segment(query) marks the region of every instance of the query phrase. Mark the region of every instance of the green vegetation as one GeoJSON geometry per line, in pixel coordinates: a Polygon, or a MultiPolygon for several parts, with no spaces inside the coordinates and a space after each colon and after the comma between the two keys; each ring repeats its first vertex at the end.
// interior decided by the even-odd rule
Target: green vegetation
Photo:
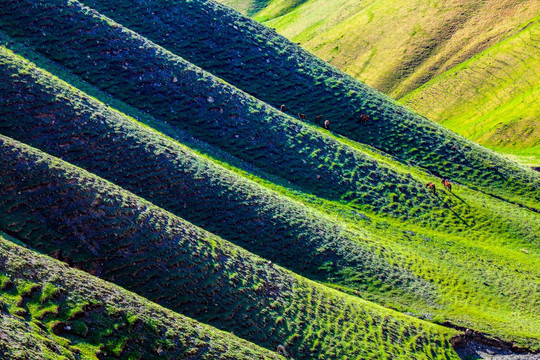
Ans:
{"type": "Polygon", "coordinates": [[[415,109],[422,109],[422,113],[467,137],[497,150],[533,157],[520,160],[531,165],[540,166],[540,128],[538,119],[540,111],[538,100],[540,96],[540,81],[536,72],[540,64],[537,56],[532,55],[538,51],[537,40],[540,36],[540,17],[523,26],[520,32],[491,47],[465,62],[449,70],[403,98],[402,102],[415,109]]]}
{"type": "MultiPolygon", "coordinates": [[[[165,0],[151,0],[136,4],[126,1],[86,0],[85,3],[174,53],[275,107],[285,104],[290,114],[305,113],[311,122],[319,114],[330,120],[332,131],[375,147],[411,163],[424,167],[436,175],[518,202],[526,202],[538,209],[540,176],[524,169],[508,159],[487,150],[397,105],[387,98],[309,54],[266,27],[244,18],[227,8],[209,1],[200,0],[172,5],[165,0]],[[371,119],[366,123],[359,121],[362,114],[371,119]],[[229,26],[221,26],[224,18],[229,26]]],[[[153,115],[169,122],[178,121],[179,116],[185,115],[179,125],[185,127],[187,120],[201,117],[226,118],[228,125],[233,119],[227,118],[227,111],[241,104],[249,104],[248,100],[228,102],[223,97],[216,99],[216,113],[202,115],[192,109],[175,109],[173,104],[167,114],[163,114],[167,107],[160,106],[153,115]],[[218,113],[222,107],[225,114],[218,113]]],[[[46,38],[56,44],[54,54],[41,37],[35,45],[42,52],[53,58],[58,55],[56,48],[64,48],[67,54],[70,44],[64,44],[61,36],[52,34],[46,38]]],[[[168,93],[169,98],[176,98],[175,86],[170,81],[172,74],[158,83],[169,88],[153,91],[154,103],[160,98],[159,92],[168,93]]],[[[75,68],[83,65],[82,61],[74,62],[57,59],[63,64],[84,77],[87,70],[75,68]]],[[[252,138],[238,133],[226,134],[228,141],[238,142],[235,134],[246,140],[252,138]]],[[[201,97],[202,103],[211,88],[197,91],[192,97],[201,97]]],[[[96,76],[88,74],[85,79],[94,84],[101,82],[96,76]]],[[[117,96],[129,103],[139,94],[117,96]]],[[[35,18],[29,16],[28,20],[18,19],[36,25],[35,18]]],[[[98,86],[108,90],[109,79],[98,86]]],[[[17,12],[15,7],[8,6],[5,11],[17,12]]],[[[167,64],[157,66],[169,68],[173,65],[167,60],[167,64]]],[[[136,72],[131,77],[136,83],[138,76],[136,72]]],[[[124,60],[110,58],[113,63],[124,60]]],[[[132,58],[145,56],[133,53],[132,58]]],[[[255,104],[255,114],[260,110],[255,104]]]]}
{"type": "Polygon", "coordinates": [[[158,306],[134,294],[80,271],[68,268],[65,264],[16,245],[0,236],[0,331],[2,335],[0,342],[0,357],[6,359],[99,359],[109,355],[128,359],[191,359],[195,357],[201,359],[277,359],[282,357],[267,350],[158,306]]]}
{"type": "Polygon", "coordinates": [[[347,236],[345,228],[334,224],[322,215],[262,187],[210,161],[204,157],[107,107],[34,67],[6,49],[0,49],[0,78],[5,79],[0,90],[5,93],[4,101],[0,101],[0,131],[4,134],[20,140],[97,174],[210,231],[245,248],[313,279],[351,284],[355,288],[385,284],[397,291],[404,291],[420,297],[430,297],[429,284],[414,277],[408,271],[390,264],[384,259],[375,255],[374,244],[368,244],[358,236],[347,236]],[[55,108],[49,108],[49,104],[59,98],[64,100],[57,102],[55,108]],[[354,276],[347,274],[354,268],[354,276]],[[32,101],[27,101],[26,96],[32,96],[32,101]],[[295,256],[282,256],[285,252],[295,256]],[[224,205],[222,199],[228,199],[224,205]]]}
{"type": "Polygon", "coordinates": [[[108,182],[6,137],[1,137],[0,144],[2,151],[0,209],[4,215],[0,220],[0,226],[8,233],[40,251],[54,254],[67,263],[133,291],[168,308],[222,329],[226,329],[247,340],[272,350],[282,344],[294,358],[313,358],[313,353],[322,358],[381,358],[387,356],[424,359],[432,358],[449,359],[457,358],[448,341],[454,331],[413,318],[322,286],[288,272],[170,214],[108,182]]]}
{"type": "MultiPolygon", "coordinates": [[[[320,281],[404,311],[438,314],[451,321],[493,333],[532,338],[516,321],[515,304],[519,301],[524,323],[537,306],[538,289],[526,279],[535,273],[536,256],[527,256],[520,249],[530,248],[536,253],[540,223],[534,213],[463,188],[448,192],[412,197],[403,190],[411,182],[420,184],[437,179],[345,139],[339,139],[354,151],[369,155],[374,166],[368,176],[379,182],[371,186],[368,180],[359,184],[369,191],[362,196],[365,206],[358,200],[342,202],[324,200],[302,192],[289,190],[282,185],[288,182],[274,178],[280,186],[222,162],[217,164],[208,157],[196,153],[98,102],[17,56],[8,50],[1,50],[0,57],[5,101],[0,108],[0,131],[95,173],[224,238],[311,279],[320,281]],[[500,252],[512,253],[509,258],[526,263],[526,274],[500,270],[500,252]],[[506,291],[497,295],[497,310],[493,306],[490,287],[477,286],[487,279],[499,283],[506,291]],[[374,208],[380,198],[390,202],[388,208],[374,208]],[[380,179],[381,169],[391,169],[389,180],[380,179]],[[394,209],[407,209],[401,217],[394,217],[394,209]],[[395,184],[395,190],[385,193],[386,183],[395,184]],[[475,268],[477,262],[487,263],[481,271],[475,268]],[[506,297],[505,292],[515,293],[518,300],[506,297]],[[471,264],[464,265],[462,261],[470,257],[471,264]],[[469,302],[469,308],[464,309],[463,302],[469,302]],[[433,269],[440,269],[434,278],[433,269]],[[463,255],[461,247],[469,249],[463,255]]],[[[337,171],[347,169],[347,164],[340,162],[337,171]]],[[[157,119],[142,119],[157,125],[157,119]]],[[[125,105],[116,104],[128,111],[133,111],[125,105]]],[[[205,147],[206,152],[213,155],[212,148],[205,147]]],[[[524,326],[534,329],[535,322],[524,326]]],[[[22,53],[24,48],[11,45],[22,53]]]]}
{"type": "MultiPolygon", "coordinates": [[[[388,308],[436,323],[451,323],[540,350],[540,176],[413,113],[303,51],[270,30],[214,2],[149,0],[138,2],[100,0],[70,1],[7,0],[0,3],[0,213],[0,230],[15,240],[181,313],[274,351],[282,344],[294,358],[457,358],[448,341],[456,332],[399,313],[388,308]],[[442,189],[441,176],[453,180],[453,190],[442,189]],[[330,119],[330,130],[323,129],[316,113],[330,119]],[[307,121],[300,121],[286,114],[307,113],[307,121]],[[431,181],[438,187],[433,193],[424,186],[431,181]],[[285,102],[286,113],[275,110],[285,102]]],[[[121,332],[113,341],[99,340],[101,349],[120,356],[129,345],[128,336],[121,332]]],[[[24,292],[40,286],[40,298],[48,298],[56,289],[34,279],[24,292]]],[[[301,8],[299,1],[270,2],[275,10],[301,8]]],[[[76,319],[71,328],[80,335],[93,330],[76,319]]],[[[136,314],[127,314],[121,329],[138,323],[136,314]]],[[[37,315],[56,312],[53,305],[32,309],[37,315]]],[[[82,307],[66,309],[65,317],[75,316],[82,307]]],[[[173,346],[162,335],[162,347],[173,346]]]]}
{"type": "Polygon", "coordinates": [[[523,162],[540,167],[540,135],[533,125],[538,128],[539,105],[537,101],[540,76],[535,70],[540,66],[537,50],[538,37],[532,28],[537,27],[540,8],[537,1],[510,1],[498,0],[459,2],[437,2],[370,0],[360,2],[348,0],[328,1],[320,0],[298,1],[285,0],[259,1],[219,0],[225,4],[230,5],[264,23],[354,77],[406,104],[418,112],[481,144],[503,152],[532,156],[523,162]],[[528,134],[524,140],[516,138],[522,133],[528,134]]]}

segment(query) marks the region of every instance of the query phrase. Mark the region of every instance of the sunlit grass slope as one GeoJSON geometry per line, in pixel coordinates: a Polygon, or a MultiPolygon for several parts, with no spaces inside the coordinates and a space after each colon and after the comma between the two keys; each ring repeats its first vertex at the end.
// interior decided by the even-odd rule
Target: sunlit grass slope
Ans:
{"type": "Polygon", "coordinates": [[[306,276],[319,280],[347,284],[359,290],[367,285],[373,292],[384,283],[394,291],[403,292],[427,302],[434,296],[428,283],[413,276],[409,271],[391,264],[376,253],[385,252],[384,248],[350,233],[347,228],[333,222],[325,216],[220,166],[206,158],[113,110],[31,65],[4,48],[0,50],[0,77],[4,81],[0,87],[4,95],[0,103],[0,132],[36,147],[95,173],[216,234],[306,276]]]}
{"type": "Polygon", "coordinates": [[[479,143],[501,151],[537,155],[529,162],[540,167],[539,133],[530,132],[533,121],[539,128],[540,105],[537,100],[540,83],[538,48],[540,39],[529,27],[537,26],[540,4],[536,1],[491,0],[487,1],[451,2],[394,1],[384,0],[355,1],[343,0],[329,2],[322,0],[298,1],[291,0],[249,1],[222,0],[220,1],[254,17],[346,72],[411,107],[420,113],[479,143]],[[519,141],[518,134],[524,134],[524,141],[519,141]]]}
{"type": "MultiPolygon", "coordinates": [[[[92,171],[217,234],[263,256],[313,279],[337,285],[342,289],[406,311],[435,315],[437,321],[446,320],[533,346],[538,323],[534,316],[538,311],[538,236],[540,225],[537,214],[461,187],[454,188],[453,193],[440,191],[434,196],[426,192],[425,196],[441,208],[429,207],[431,222],[424,228],[412,225],[413,220],[425,214],[412,204],[423,201],[392,196],[390,205],[403,201],[410,206],[402,219],[397,220],[385,211],[358,212],[358,202],[343,204],[325,201],[284,187],[288,182],[269,176],[281,186],[227,165],[235,174],[201,156],[120,114],[55,78],[7,50],[1,52],[3,99],[1,110],[0,131],[92,171]],[[278,192],[273,192],[246,180],[244,175],[278,192]],[[512,267],[516,262],[521,264],[519,269],[512,267]]],[[[404,179],[424,182],[437,180],[428,175],[349,141],[348,145],[366,152],[379,162],[399,173],[410,174],[404,179]]],[[[112,99],[12,41],[5,43],[26,56],[34,57],[45,67],[106,101],[112,99]]],[[[159,122],[116,100],[115,106],[133,114],[153,126],[159,126],[159,122]]],[[[373,203],[386,195],[378,184],[364,200],[373,203]]],[[[213,149],[196,142],[209,154],[214,155],[213,149]]],[[[260,174],[255,167],[245,167],[260,174]]]]}
{"type": "MultiPolygon", "coordinates": [[[[270,173],[281,177],[305,191],[327,199],[354,202],[364,208],[391,214],[397,217],[410,218],[409,210],[412,203],[419,210],[418,217],[427,222],[437,214],[433,210],[441,206],[424,187],[423,183],[404,173],[399,173],[379,162],[313,127],[285,115],[212,77],[133,33],[123,30],[117,25],[111,26],[95,14],[86,15],[81,11],[77,12],[68,9],[81,20],[80,25],[90,28],[96,26],[101,37],[96,38],[97,46],[83,46],[84,39],[71,41],[61,47],[65,56],[83,59],[89,56],[94,58],[94,66],[78,61],[64,61],[75,68],[76,73],[85,69],[80,75],[116,97],[180,128],[207,142],[270,173]],[[112,54],[113,58],[108,63],[98,59],[102,53],[112,54]],[[404,201],[394,201],[401,195],[404,201]]],[[[61,61],[60,54],[46,43],[44,49],[50,52],[52,58],[61,61]]],[[[518,192],[535,189],[536,183],[526,183],[518,192]]],[[[448,216],[457,224],[462,221],[452,213],[448,216]]],[[[56,7],[48,13],[54,15],[56,7]]],[[[77,30],[73,29],[72,35],[76,36],[77,30]]],[[[442,159],[440,164],[450,164],[442,159]]],[[[66,34],[61,39],[70,37],[66,34]]]]}
{"type": "MultiPolygon", "coordinates": [[[[120,1],[88,0],[84,3],[97,8],[117,21],[262,100],[277,107],[285,103],[290,114],[305,113],[309,121],[314,121],[318,114],[330,120],[332,130],[390,153],[429,169],[433,173],[510,198],[514,201],[533,201],[529,204],[538,208],[538,175],[527,171],[503,157],[488,151],[397,105],[387,98],[322,62],[270,30],[226,8],[209,1],[178,2],[172,7],[168,2],[157,0],[144,2],[139,5],[120,1]],[[360,121],[362,115],[367,115],[371,119],[366,123],[360,121]]],[[[46,52],[46,44],[42,42],[39,49],[46,52]]],[[[57,41],[59,49],[66,45],[57,41]]],[[[89,81],[96,81],[93,76],[88,76],[89,81]]],[[[84,75],[85,69],[76,70],[84,75]]],[[[12,12],[17,10],[7,7],[12,12]]]]}
{"type": "Polygon", "coordinates": [[[1,140],[0,209],[4,215],[0,220],[2,230],[36,249],[56,256],[74,266],[133,291],[173,310],[228,331],[269,349],[283,345],[294,358],[380,358],[389,357],[405,359],[457,358],[448,341],[454,331],[422,321],[330,289],[300,277],[249,253],[87,172],[3,136],[1,140]]]}
{"type": "Polygon", "coordinates": [[[68,267],[63,263],[17,245],[0,236],[0,331],[2,338],[0,345],[0,358],[6,359],[99,359],[106,357],[157,359],[281,359],[277,354],[158,306],[143,298],[88,274],[68,267]]]}
{"type": "Polygon", "coordinates": [[[403,98],[402,102],[459,133],[478,142],[501,151],[537,157],[530,160],[531,165],[540,166],[540,71],[540,56],[538,56],[540,43],[540,17],[532,21],[520,32],[491,47],[465,62],[449,70],[403,98]]]}

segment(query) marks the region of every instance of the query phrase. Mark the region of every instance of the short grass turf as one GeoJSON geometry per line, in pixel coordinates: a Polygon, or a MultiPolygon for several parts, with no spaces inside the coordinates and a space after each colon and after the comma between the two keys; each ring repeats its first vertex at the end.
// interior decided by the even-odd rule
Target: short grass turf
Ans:
{"type": "MultiPolygon", "coordinates": [[[[100,103],[4,49],[2,55],[5,100],[2,104],[1,131],[97,173],[175,213],[244,247],[306,276],[361,296],[438,321],[450,321],[508,339],[533,344],[535,324],[533,315],[538,308],[536,283],[526,279],[536,276],[538,218],[531,212],[466,189],[456,188],[451,192],[439,191],[433,198],[448,206],[437,212],[444,230],[436,232],[385,216],[383,212],[358,213],[356,204],[342,205],[296,192],[226,165],[220,166],[100,103]],[[446,220],[449,209],[464,217],[460,226],[446,220]],[[476,211],[462,212],[456,203],[476,211]],[[516,261],[522,264],[519,270],[508,265],[516,261]],[[259,186],[243,178],[255,180],[259,186]]],[[[423,182],[434,181],[429,175],[407,167],[364,146],[350,142],[350,146],[361,149],[380,162],[423,182]]],[[[36,56],[11,41],[9,45],[27,56],[36,56]]],[[[62,73],[79,86],[92,90],[88,85],[62,73]]],[[[130,110],[128,106],[117,104],[123,109],[130,110]]],[[[43,66],[52,67],[42,59],[43,66]]]]}
{"type": "MultiPolygon", "coordinates": [[[[198,2],[178,3],[177,7],[170,7],[165,3],[155,2],[153,6],[141,6],[168,17],[170,22],[187,24],[165,37],[166,26],[154,30],[164,36],[158,38],[151,27],[148,37],[178,53],[189,55],[188,47],[198,46],[188,59],[276,107],[285,102],[291,111],[307,113],[310,120],[318,113],[330,119],[332,130],[423,166],[437,175],[479,188],[514,201],[538,208],[538,175],[522,167],[398,106],[387,98],[304,52],[271,31],[217,4],[198,2]],[[217,34],[240,40],[234,49],[215,44],[220,38],[217,34]],[[360,122],[361,115],[367,115],[370,121],[360,122]],[[193,28],[204,25],[209,31],[193,28]],[[176,41],[182,36],[191,42],[176,41]],[[236,61],[227,61],[234,53],[236,61]],[[210,59],[202,65],[200,58],[210,59]],[[182,35],[182,28],[191,35],[182,35]],[[201,52],[201,42],[207,50],[201,52]],[[190,17],[186,22],[180,15],[190,17]]],[[[186,86],[182,79],[191,74],[183,59],[163,50],[76,2],[35,3],[29,0],[20,2],[7,1],[2,4],[6,16],[1,20],[3,29],[11,35],[24,41],[103,90],[128,103],[200,136],[208,135],[211,128],[220,135],[205,139],[242,157],[252,150],[246,142],[253,138],[263,145],[265,132],[239,132],[239,125],[244,126],[247,121],[259,121],[272,111],[277,122],[279,114],[210,76],[199,76],[198,86],[186,86]],[[60,28],[53,25],[60,22],[70,25],[60,28]]],[[[249,159],[265,167],[275,160],[271,159],[249,159]]],[[[148,20],[146,10],[135,13],[148,20]]],[[[141,21],[139,26],[149,26],[148,21],[141,21]]],[[[272,145],[277,138],[273,137],[267,144],[272,145]]],[[[140,32],[136,24],[129,23],[140,32]]],[[[262,154],[270,157],[270,151],[262,154]]]]}
{"type": "Polygon", "coordinates": [[[2,335],[0,342],[0,356],[4,359],[101,359],[105,357],[128,359],[277,359],[283,358],[275,353],[161,307],[128,291],[83,272],[70,268],[66,264],[15,244],[0,235],[0,331],[2,335]]]}
{"type": "Polygon", "coordinates": [[[2,154],[0,207],[4,216],[0,218],[0,226],[5,232],[38,250],[53,254],[72,265],[133,291],[173,310],[222,329],[269,349],[282,345],[295,358],[345,358],[458,359],[448,341],[455,331],[413,318],[328,288],[296,275],[227,242],[93,175],[9,138],[0,139],[2,154]]]}

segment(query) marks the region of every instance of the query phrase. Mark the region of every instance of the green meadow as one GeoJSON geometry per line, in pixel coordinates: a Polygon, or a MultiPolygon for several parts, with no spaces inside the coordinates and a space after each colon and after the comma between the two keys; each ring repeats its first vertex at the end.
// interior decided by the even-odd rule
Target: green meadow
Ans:
{"type": "MultiPolygon", "coordinates": [[[[69,1],[8,0],[0,3],[0,187],[0,286],[4,317],[0,325],[9,336],[0,346],[0,354],[19,354],[25,346],[43,350],[42,358],[178,358],[459,359],[455,351],[457,328],[468,328],[488,338],[506,341],[533,352],[540,350],[540,176],[533,170],[469,140],[479,135],[499,150],[521,138],[524,146],[512,150],[517,161],[534,155],[534,108],[526,105],[535,94],[522,79],[529,78],[535,60],[514,48],[534,50],[529,41],[538,31],[533,24],[421,84],[401,99],[412,108],[421,103],[432,119],[453,112],[440,104],[451,102],[466,117],[470,103],[442,92],[445,87],[457,87],[465,99],[473,72],[488,72],[493,59],[513,65],[515,77],[495,85],[475,77],[477,108],[482,102],[480,92],[498,94],[475,123],[483,122],[483,132],[457,134],[444,127],[461,126],[464,133],[470,130],[468,123],[448,118],[438,125],[305,51],[272,30],[216,2],[150,0],[142,2],[99,0],[69,1]],[[489,114],[497,111],[530,120],[511,124],[503,140],[489,114]],[[442,179],[450,179],[452,189],[443,187],[442,179]],[[507,92],[509,83],[516,83],[516,92],[507,92]]],[[[315,0],[232,3],[256,18],[277,22],[305,9],[330,12],[338,9],[315,7],[315,0]]],[[[502,33],[515,19],[495,26],[502,33]]],[[[396,92],[410,85],[394,82],[396,92]]]]}
{"type": "Polygon", "coordinates": [[[538,103],[540,79],[536,70],[540,65],[537,54],[539,4],[534,1],[508,1],[496,0],[447,3],[433,2],[372,0],[359,2],[347,0],[331,1],[316,0],[300,1],[287,0],[257,1],[220,0],[270,27],[354,77],[383,92],[419,113],[478,143],[500,152],[528,166],[540,166],[538,119],[540,109],[538,103]]]}

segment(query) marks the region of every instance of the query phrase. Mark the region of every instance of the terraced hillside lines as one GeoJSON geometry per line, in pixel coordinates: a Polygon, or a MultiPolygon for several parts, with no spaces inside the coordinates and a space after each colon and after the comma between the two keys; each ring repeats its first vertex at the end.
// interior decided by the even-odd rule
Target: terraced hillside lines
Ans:
{"type": "Polygon", "coordinates": [[[539,117],[540,107],[531,99],[534,95],[530,94],[523,99],[512,101],[512,94],[536,92],[540,82],[540,74],[534,73],[534,69],[540,67],[540,60],[537,55],[538,37],[518,36],[533,23],[537,23],[540,6],[537,1],[494,0],[461,2],[450,1],[440,2],[370,0],[361,2],[348,0],[328,1],[315,0],[305,1],[280,0],[268,1],[250,1],[220,0],[270,27],[356,78],[402,102],[412,96],[415,102],[403,102],[422,114],[483,145],[509,153],[536,155],[530,162],[540,167],[540,150],[529,141],[538,141],[539,136],[528,136],[528,141],[508,142],[514,132],[526,132],[530,116],[539,117]],[[483,54],[484,59],[477,63],[477,56],[487,52],[496,57],[497,61],[489,62],[483,54]],[[481,136],[477,133],[489,123],[490,136],[481,136]],[[528,74],[520,78],[524,64],[529,66],[528,74]],[[514,47],[499,47],[512,38],[514,47]],[[506,107],[505,111],[493,111],[496,104],[506,107]],[[499,133],[491,133],[498,127],[503,127],[499,133]],[[444,104],[444,109],[434,109],[444,104]],[[468,118],[478,119],[472,123],[468,118]],[[520,118],[521,113],[528,115],[520,118]],[[458,78],[453,77],[458,72],[458,78]]]}
{"type": "MultiPolygon", "coordinates": [[[[344,205],[328,202],[332,210],[329,214],[320,212],[323,207],[314,199],[316,206],[307,199],[288,193],[270,192],[222,168],[93,100],[4,49],[0,54],[1,90],[5,97],[0,106],[0,132],[18,139],[94,172],[194,223],[309,278],[341,286],[352,294],[357,289],[360,296],[408,311],[437,314],[465,326],[510,339],[534,338],[535,326],[528,314],[538,311],[538,293],[532,280],[538,275],[534,255],[524,255],[520,249],[536,252],[539,244],[540,222],[535,214],[465,189],[454,189],[453,193],[439,192],[437,196],[446,204],[458,201],[474,211],[459,213],[470,227],[457,227],[445,222],[443,232],[436,233],[404,223],[393,222],[387,217],[369,213],[369,218],[344,205]],[[498,283],[501,294],[494,294],[481,282],[498,283]],[[511,265],[501,267],[504,257],[504,264],[520,263],[520,272],[514,271],[511,265]],[[297,200],[318,209],[314,211],[298,205],[297,200]],[[501,293],[513,293],[512,301],[501,293]],[[293,195],[293,202],[280,195],[293,195]],[[346,213],[346,220],[335,216],[346,213]],[[370,241],[358,243],[360,237],[370,241]],[[483,263],[481,270],[476,267],[477,263],[483,263]],[[390,231],[380,231],[391,225],[390,231]]],[[[398,164],[380,155],[378,159],[398,168],[398,164]]],[[[449,209],[441,209],[440,216],[444,218],[449,209]]],[[[433,179],[421,177],[426,182],[433,179]]]]}
{"type": "Polygon", "coordinates": [[[505,158],[487,150],[395,104],[391,100],[317,59],[267,28],[210,1],[177,2],[174,6],[164,0],[153,0],[133,4],[127,1],[87,0],[84,2],[168,49],[264,101],[277,107],[285,103],[290,114],[305,113],[310,122],[319,114],[330,120],[331,130],[343,134],[352,139],[366,143],[425,168],[442,177],[446,177],[512,200],[538,208],[539,190],[539,174],[533,174],[505,158]],[[358,121],[363,114],[372,119],[366,123],[358,121]]]}
{"type": "Polygon", "coordinates": [[[0,356],[4,359],[99,359],[106,357],[168,359],[278,359],[282,357],[272,352],[158,306],[134,294],[80,271],[68,268],[65,264],[24,248],[0,237],[0,331],[2,335],[0,346],[0,356]]]}
{"type": "Polygon", "coordinates": [[[457,358],[448,341],[453,331],[427,323],[326,288],[290,273],[218,238],[144,201],[105,181],[11,139],[2,137],[0,210],[6,215],[0,218],[0,229],[40,251],[50,252],[73,265],[140,294],[169,308],[214,326],[231,331],[248,340],[272,350],[282,343],[295,358],[383,358],[387,356],[406,359],[457,358]]]}
{"type": "Polygon", "coordinates": [[[469,138],[492,147],[514,149],[518,152],[528,149],[540,148],[540,127],[538,121],[540,110],[540,85],[539,60],[537,56],[540,36],[540,17],[530,22],[521,32],[489,48],[476,56],[444,73],[402,99],[405,104],[417,110],[421,109],[424,114],[469,138]]]}
{"type": "Polygon", "coordinates": [[[390,250],[354,237],[352,241],[346,229],[329,221],[323,216],[218,166],[202,157],[94,100],[18,57],[9,50],[0,48],[0,78],[4,80],[0,88],[3,95],[0,101],[0,132],[52,154],[116,183],[187,220],[245,248],[313,279],[346,283],[355,288],[385,284],[394,290],[406,292],[425,300],[433,297],[429,284],[413,276],[407,271],[390,263],[374,254],[390,250]]]}
{"type": "MultiPolygon", "coordinates": [[[[370,169],[375,163],[357,153],[349,153],[347,149],[308,127],[303,127],[297,122],[292,122],[275,111],[220,82],[141,38],[124,30],[117,25],[109,26],[107,20],[90,11],[82,12],[77,2],[71,2],[69,7],[59,4],[35,5],[48,16],[39,20],[40,15],[27,17],[29,13],[23,14],[18,23],[28,21],[28,26],[36,31],[33,36],[29,31],[23,33],[41,51],[120,99],[151,113],[156,117],[187,129],[191,133],[265,169],[298,184],[309,190],[331,198],[337,196],[348,200],[361,198],[356,185],[359,179],[365,183],[368,170],[378,177],[386,173],[383,169],[370,169]],[[71,23],[78,25],[57,30],[53,25],[61,20],[70,13],[71,23]],[[298,156],[299,148],[303,149],[303,159],[298,156]],[[77,37],[80,32],[86,32],[85,37],[77,37]],[[65,38],[77,39],[66,43],[65,38]],[[321,165],[317,158],[321,158],[325,163],[321,165]]],[[[523,180],[518,173],[507,174],[514,180],[507,185],[516,188],[521,200],[533,199],[536,192],[536,183],[529,181],[517,187],[523,180]]],[[[16,14],[24,8],[26,2],[17,2],[16,6],[7,1],[5,11],[16,14]]],[[[449,168],[453,165],[436,154],[429,154],[432,159],[449,168]]],[[[417,185],[404,189],[405,193],[426,193],[417,185]]],[[[379,190],[389,194],[395,192],[391,185],[379,190]]],[[[508,168],[495,168],[497,173],[508,172],[508,168]]],[[[371,181],[379,186],[384,183],[377,178],[371,181]]],[[[478,170],[466,175],[480,177],[478,170]]],[[[5,27],[14,31],[11,35],[18,37],[17,29],[5,27]]],[[[398,183],[411,182],[402,176],[398,183]]],[[[487,179],[493,178],[485,171],[482,176],[487,179]]],[[[405,212],[397,209],[396,214],[405,212]]]]}
{"type": "MultiPolygon", "coordinates": [[[[383,211],[397,217],[407,218],[408,204],[393,201],[399,191],[405,198],[415,202],[415,206],[422,210],[423,221],[430,222],[433,216],[431,209],[442,206],[424,189],[422,184],[405,174],[400,174],[379,164],[371,158],[304,124],[282,115],[278,112],[195,68],[181,59],[156,47],[142,38],[116,27],[110,26],[95,14],[64,8],[66,12],[77,18],[76,22],[82,28],[58,30],[62,35],[36,38],[36,46],[47,53],[50,57],[67,65],[83,77],[122,100],[168,122],[184,129],[201,139],[261,168],[265,171],[282,177],[307,191],[332,200],[354,201],[366,209],[383,211]],[[89,40],[82,37],[65,43],[65,39],[75,38],[80,31],[92,31],[92,45],[84,44],[89,40]],[[51,52],[53,43],[64,50],[51,52]],[[112,55],[105,62],[103,53],[112,55]],[[87,61],[94,62],[95,66],[86,66],[87,61]]],[[[43,8],[50,16],[42,20],[51,24],[65,16],[55,7],[49,11],[43,8]]],[[[461,221],[456,217],[453,221],[457,224],[461,221]]]]}

